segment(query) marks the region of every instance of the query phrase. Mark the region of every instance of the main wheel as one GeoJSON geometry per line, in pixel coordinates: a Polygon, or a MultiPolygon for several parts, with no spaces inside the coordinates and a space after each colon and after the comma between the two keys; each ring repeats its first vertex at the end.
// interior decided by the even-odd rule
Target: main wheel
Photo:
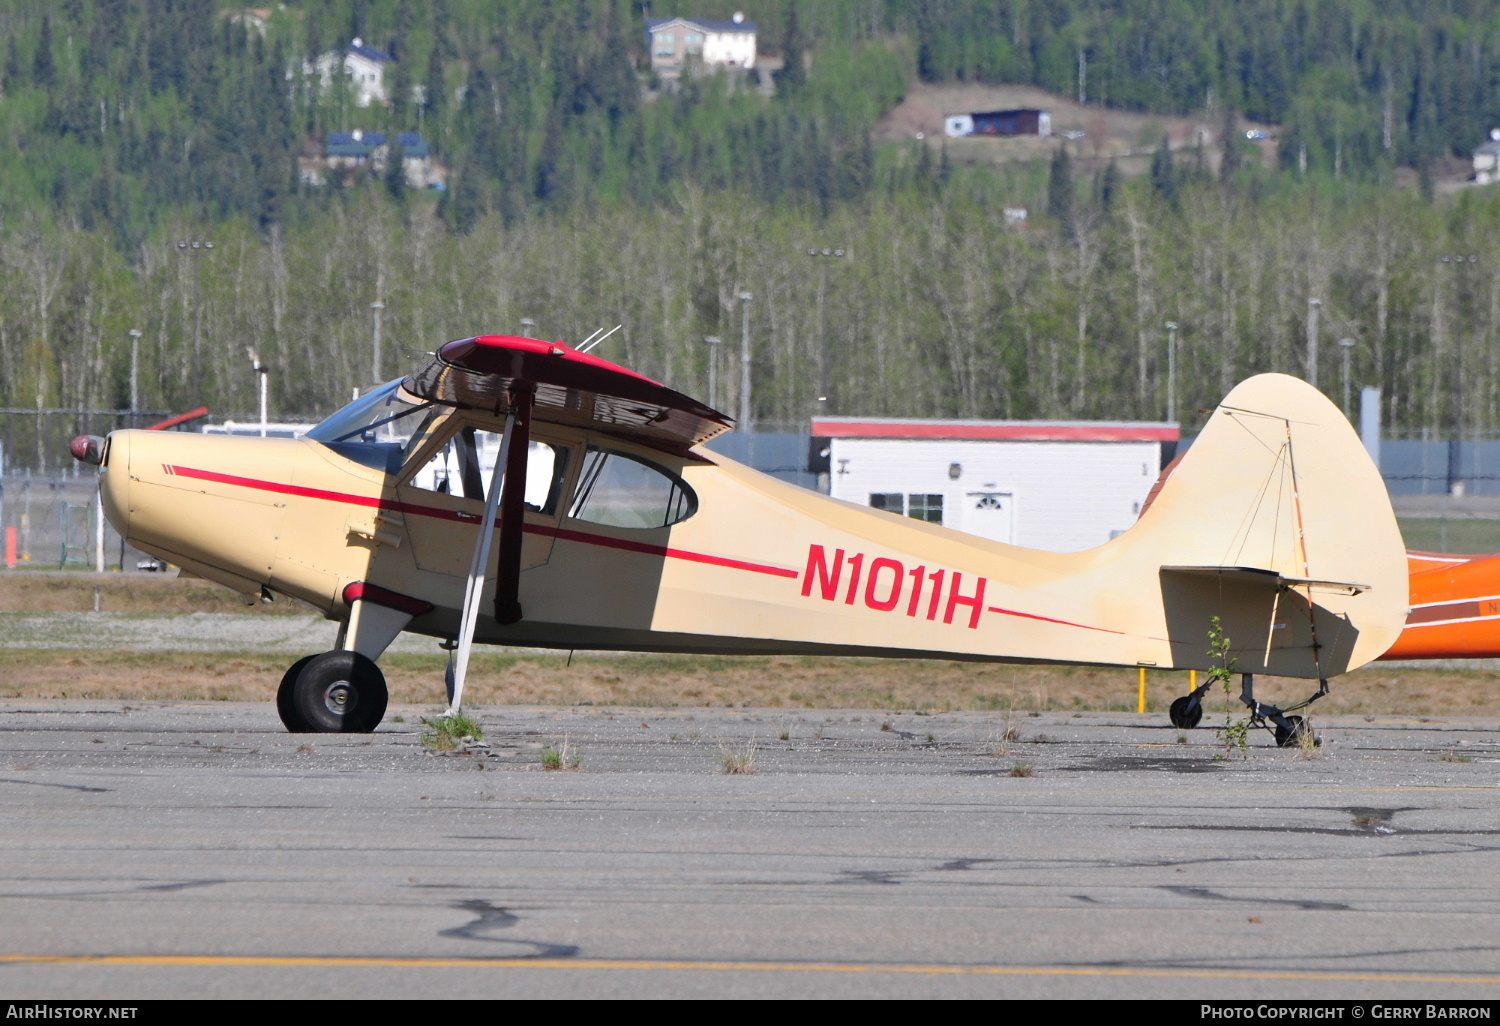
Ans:
{"type": "Polygon", "coordinates": [[[280,683],[277,694],[277,710],[281,720],[289,732],[296,733],[312,732],[312,728],[301,716],[296,707],[294,693],[295,682],[303,668],[316,657],[310,655],[301,658],[292,664],[285,673],[280,683]]]}
{"type": "Polygon", "coordinates": [[[1297,715],[1288,715],[1283,717],[1291,729],[1276,725],[1274,732],[1275,740],[1278,747],[1295,747],[1302,743],[1303,737],[1308,735],[1310,730],[1303,716],[1297,715]]]}
{"type": "Polygon", "coordinates": [[[307,731],[324,733],[360,733],[373,731],[382,719],[387,706],[388,694],[383,674],[373,661],[353,651],[331,651],[312,657],[299,671],[292,687],[294,711],[305,721],[307,731]]]}
{"type": "Polygon", "coordinates": [[[1182,696],[1172,702],[1169,708],[1169,718],[1174,727],[1186,729],[1195,728],[1201,721],[1203,713],[1201,701],[1188,696],[1182,696]]]}

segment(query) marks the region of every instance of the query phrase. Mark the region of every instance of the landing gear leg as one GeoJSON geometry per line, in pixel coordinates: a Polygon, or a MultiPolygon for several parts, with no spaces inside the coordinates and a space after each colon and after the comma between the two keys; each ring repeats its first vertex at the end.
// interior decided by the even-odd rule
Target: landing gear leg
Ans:
{"type": "Polygon", "coordinates": [[[1291,714],[1293,710],[1302,710],[1329,693],[1327,679],[1321,679],[1319,690],[1303,702],[1284,710],[1278,707],[1259,703],[1254,697],[1254,687],[1253,674],[1242,674],[1242,689],[1241,700],[1249,710],[1252,725],[1263,727],[1272,733],[1278,747],[1290,747],[1300,745],[1311,730],[1304,716],[1291,714]]]}
{"type": "Polygon", "coordinates": [[[1173,701],[1169,708],[1169,717],[1173,726],[1184,729],[1192,729],[1200,723],[1203,715],[1201,699],[1212,683],[1211,678],[1188,694],[1173,701]]]}

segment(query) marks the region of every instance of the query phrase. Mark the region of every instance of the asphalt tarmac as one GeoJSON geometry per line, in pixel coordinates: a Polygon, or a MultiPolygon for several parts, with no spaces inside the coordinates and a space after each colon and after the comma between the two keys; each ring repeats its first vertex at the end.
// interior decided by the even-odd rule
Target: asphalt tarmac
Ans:
{"type": "Polygon", "coordinates": [[[493,707],[477,710],[489,747],[440,756],[423,750],[417,708],[394,709],[374,736],[287,735],[266,705],[0,701],[0,995],[8,999],[214,997],[1071,997],[1473,999],[1500,999],[1500,733],[1495,722],[1322,718],[1317,752],[1278,750],[1260,733],[1247,754],[1230,753],[1203,727],[1182,743],[1161,714],[918,714],[857,711],[493,707]],[[544,771],[542,748],[564,744],[582,756],[578,770],[544,771]],[[753,752],[754,774],[723,772],[753,752]]]}

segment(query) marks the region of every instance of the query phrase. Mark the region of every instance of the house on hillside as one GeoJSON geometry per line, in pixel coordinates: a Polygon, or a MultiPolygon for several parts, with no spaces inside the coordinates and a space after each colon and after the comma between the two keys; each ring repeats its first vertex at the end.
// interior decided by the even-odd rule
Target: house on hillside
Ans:
{"type": "Polygon", "coordinates": [[[757,24],[745,20],[743,14],[736,13],[732,21],[724,22],[679,17],[646,19],[646,30],[652,70],[663,77],[679,77],[690,65],[712,70],[717,68],[748,70],[755,66],[757,51],[757,24]]]}
{"type": "Polygon", "coordinates": [[[945,134],[950,137],[961,137],[978,135],[991,136],[1016,136],[1021,135],[1050,136],[1052,131],[1049,111],[1037,109],[1016,109],[945,116],[945,134]]]}
{"type": "MultiPolygon", "coordinates": [[[[393,148],[384,132],[349,131],[328,133],[321,160],[301,170],[302,178],[312,184],[323,184],[323,171],[346,175],[365,167],[376,173],[384,173],[393,148]]],[[[446,180],[446,169],[434,159],[430,147],[418,133],[403,133],[397,136],[407,185],[411,188],[444,188],[446,180]]]]}
{"type": "Polygon", "coordinates": [[[219,16],[231,24],[237,25],[243,28],[248,32],[253,32],[263,39],[267,36],[267,25],[273,13],[270,7],[254,8],[247,7],[236,9],[228,9],[220,12],[219,16]]]}
{"type": "Polygon", "coordinates": [[[311,64],[304,66],[304,74],[318,76],[324,89],[331,88],[336,74],[346,76],[353,86],[356,105],[360,107],[369,107],[372,102],[385,102],[387,98],[384,79],[385,68],[395,60],[385,52],[365,44],[360,38],[356,37],[343,49],[326,52],[311,64]]]}
{"type": "Polygon", "coordinates": [[[1491,132],[1491,141],[1480,146],[1473,152],[1473,179],[1477,185],[1485,185],[1500,182],[1500,137],[1500,128],[1491,132]]]}

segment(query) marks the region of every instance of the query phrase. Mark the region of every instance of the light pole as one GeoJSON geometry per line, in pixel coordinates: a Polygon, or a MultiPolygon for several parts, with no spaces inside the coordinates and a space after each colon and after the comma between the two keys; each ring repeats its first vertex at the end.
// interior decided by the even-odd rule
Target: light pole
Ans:
{"type": "Polygon", "coordinates": [[[1351,352],[1356,343],[1354,339],[1345,337],[1338,342],[1342,350],[1343,392],[1343,411],[1347,419],[1350,417],[1351,397],[1351,352]]]}
{"type": "Polygon", "coordinates": [[[1319,313],[1323,302],[1316,298],[1310,298],[1306,332],[1307,336],[1307,349],[1305,367],[1308,383],[1317,388],[1318,382],[1318,331],[1319,313]]]}
{"type": "MultiPolygon", "coordinates": [[[[202,406],[201,383],[201,324],[202,320],[201,299],[201,272],[194,262],[194,320],[192,370],[193,403],[202,406]]],[[[176,245],[180,253],[185,256],[190,252],[196,255],[202,255],[215,249],[213,241],[193,240],[177,240],[176,245]]]]}
{"type": "Polygon", "coordinates": [[[535,327],[536,322],[531,318],[527,317],[523,317],[520,322],[523,330],[524,337],[533,337],[532,332],[535,327]]]}
{"type": "Polygon", "coordinates": [[[138,329],[130,329],[129,334],[131,341],[130,397],[131,427],[135,427],[134,416],[138,408],[139,340],[143,333],[138,329]]]}
{"type": "MultiPolygon", "coordinates": [[[[1454,417],[1453,436],[1449,444],[1448,494],[1453,495],[1456,488],[1462,488],[1461,466],[1462,444],[1462,434],[1466,418],[1466,403],[1462,336],[1458,329],[1453,334],[1454,343],[1453,370],[1454,417]]],[[[1439,259],[1441,264],[1451,266],[1458,271],[1477,270],[1478,258],[1476,254],[1457,254],[1452,256],[1444,255],[1439,259]]],[[[1458,279],[1462,282],[1468,279],[1458,279]]]]}
{"type": "Polygon", "coordinates": [[[247,352],[252,362],[252,367],[258,379],[260,432],[260,437],[267,438],[267,429],[268,367],[258,359],[258,354],[253,350],[247,348],[247,352]]]}
{"type": "MultiPolygon", "coordinates": [[[[826,397],[829,387],[827,360],[827,342],[828,330],[826,320],[826,294],[829,286],[828,265],[824,263],[819,280],[818,303],[819,324],[818,367],[818,393],[826,397]]],[[[809,257],[821,260],[828,259],[843,259],[848,255],[845,248],[808,248],[806,252],[809,257]]]]}
{"type": "Polygon", "coordinates": [[[706,336],[703,341],[710,346],[708,374],[708,405],[717,410],[716,370],[718,359],[718,349],[723,339],[716,336],[706,336]]]}
{"type": "Polygon", "coordinates": [[[1167,421],[1176,423],[1175,369],[1175,343],[1178,323],[1169,321],[1164,324],[1168,331],[1168,370],[1167,393],[1167,421]]]}
{"type": "Polygon", "coordinates": [[[740,408],[737,426],[739,430],[749,433],[751,420],[751,355],[749,337],[749,304],[754,297],[747,291],[741,291],[739,295],[742,313],[741,375],[740,408]]]}
{"type": "Polygon", "coordinates": [[[378,300],[370,304],[373,315],[372,364],[373,383],[377,385],[382,382],[381,367],[381,336],[382,312],[386,305],[378,300]]]}

